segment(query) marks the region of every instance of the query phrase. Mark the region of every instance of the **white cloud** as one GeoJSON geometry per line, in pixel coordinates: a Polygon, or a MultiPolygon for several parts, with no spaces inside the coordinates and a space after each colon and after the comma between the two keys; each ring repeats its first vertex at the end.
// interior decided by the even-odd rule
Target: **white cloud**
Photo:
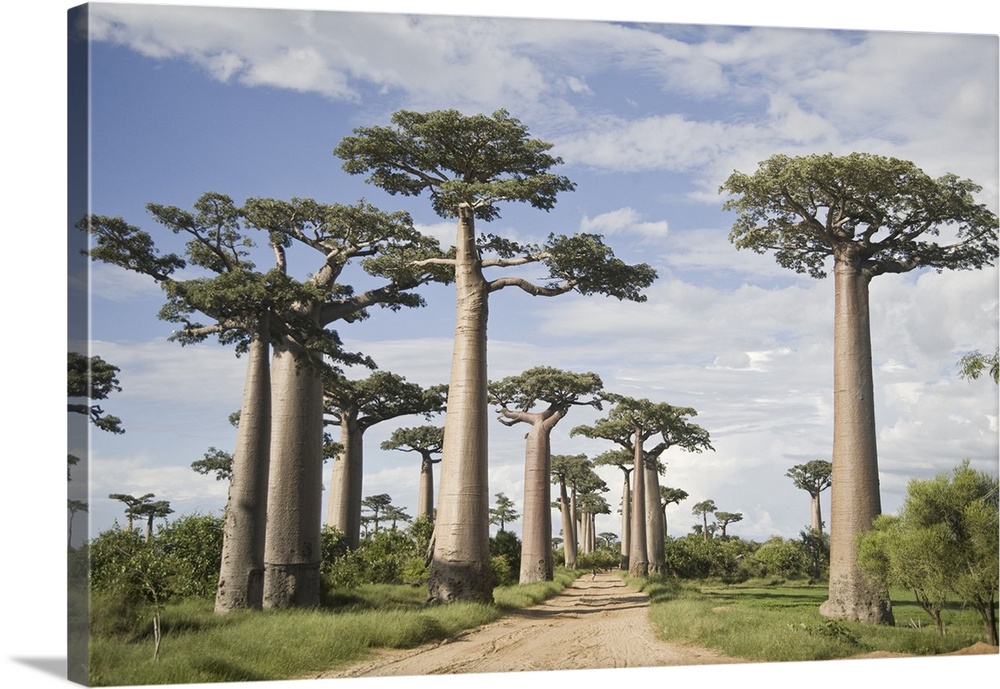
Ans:
{"type": "Polygon", "coordinates": [[[626,207],[598,215],[592,218],[584,217],[580,224],[580,231],[584,233],[591,233],[605,235],[612,235],[631,233],[637,234],[646,239],[663,239],[668,233],[668,225],[666,221],[648,222],[642,222],[640,213],[634,209],[626,207]]]}

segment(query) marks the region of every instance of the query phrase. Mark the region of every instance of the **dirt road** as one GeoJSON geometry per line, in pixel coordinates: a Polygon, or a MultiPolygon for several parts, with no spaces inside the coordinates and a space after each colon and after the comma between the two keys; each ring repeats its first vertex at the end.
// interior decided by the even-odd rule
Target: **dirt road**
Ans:
{"type": "Polygon", "coordinates": [[[463,633],[446,641],[410,649],[385,651],[374,659],[343,670],[324,674],[319,677],[412,676],[418,675],[668,666],[744,662],[707,650],[657,640],[647,616],[649,607],[648,597],[625,586],[616,574],[602,573],[593,578],[586,573],[560,594],[539,605],[513,613],[498,621],[463,633]]]}

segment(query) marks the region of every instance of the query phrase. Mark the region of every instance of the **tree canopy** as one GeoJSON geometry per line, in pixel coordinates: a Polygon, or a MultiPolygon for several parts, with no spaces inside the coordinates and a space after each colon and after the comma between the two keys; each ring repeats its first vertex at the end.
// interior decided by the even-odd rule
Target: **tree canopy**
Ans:
{"type": "Polygon", "coordinates": [[[729,238],[739,248],[748,248],[760,254],[772,250],[779,265],[818,278],[826,277],[828,257],[849,251],[870,275],[906,272],[922,266],[944,269],[971,269],[993,264],[997,257],[997,216],[973,198],[982,188],[970,180],[949,174],[933,179],[909,161],[863,153],[838,157],[831,154],[794,157],[775,155],[762,162],[753,174],[734,172],[719,189],[734,196],[722,208],[739,212],[729,238]]]}

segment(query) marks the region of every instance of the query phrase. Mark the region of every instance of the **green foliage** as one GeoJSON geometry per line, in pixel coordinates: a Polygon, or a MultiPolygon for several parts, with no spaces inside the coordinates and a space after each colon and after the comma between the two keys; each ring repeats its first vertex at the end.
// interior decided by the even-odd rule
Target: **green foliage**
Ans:
{"type": "Polygon", "coordinates": [[[333,527],[324,526],[321,532],[321,545],[323,556],[320,568],[321,580],[326,598],[332,590],[356,587],[371,584],[393,584],[420,585],[426,583],[428,574],[427,565],[427,551],[434,526],[427,518],[418,518],[405,530],[381,530],[370,538],[363,539],[357,548],[352,550],[347,547],[343,532],[333,527]]]}
{"type": "Polygon", "coordinates": [[[991,355],[986,355],[977,351],[964,355],[959,361],[960,371],[959,375],[963,378],[971,380],[977,380],[985,370],[988,370],[995,383],[1000,383],[1000,347],[991,355]]]}
{"type": "MultiPolygon", "coordinates": [[[[651,597],[650,619],[660,638],[714,649],[732,657],[761,662],[818,660],[850,657],[873,651],[927,655],[939,655],[968,647],[977,641],[979,626],[975,613],[955,606],[951,611],[955,620],[947,636],[940,637],[928,626],[911,625],[887,626],[820,618],[818,609],[828,596],[827,586],[779,584],[763,587],[754,582],[722,586],[668,580],[661,582],[641,582],[651,597]]],[[[893,590],[892,607],[897,620],[911,620],[921,612],[918,606],[900,590],[893,590]]]]}
{"type": "Polygon", "coordinates": [[[494,507],[490,508],[489,512],[490,516],[490,524],[497,525],[503,533],[505,525],[517,520],[520,516],[514,509],[514,502],[503,493],[500,492],[495,495],[496,502],[494,507]]]}
{"type": "Polygon", "coordinates": [[[910,589],[941,629],[939,615],[949,595],[953,595],[981,614],[987,642],[995,645],[997,641],[996,594],[1000,585],[998,529],[998,478],[989,474],[973,470],[966,459],[950,473],[943,473],[931,480],[914,480],[909,483],[907,497],[899,516],[884,515],[876,519],[872,529],[861,538],[859,544],[859,566],[880,587],[899,586],[910,589]]]}
{"type": "Polygon", "coordinates": [[[224,526],[224,520],[221,516],[193,514],[183,516],[159,528],[156,537],[157,545],[164,555],[176,562],[174,591],[180,596],[214,597],[219,578],[224,526]]]}
{"type": "Polygon", "coordinates": [[[589,553],[582,554],[578,554],[576,563],[577,569],[581,571],[599,570],[608,570],[617,568],[620,564],[620,551],[605,547],[600,547],[589,553]]]}
{"type": "Polygon", "coordinates": [[[950,173],[934,180],[909,161],[861,153],[838,157],[831,154],[794,157],[775,155],[762,162],[753,174],[734,172],[719,189],[731,195],[722,208],[738,212],[729,238],[739,249],[748,248],[760,254],[772,250],[779,265],[818,278],[826,276],[826,259],[850,247],[854,259],[864,262],[871,275],[889,272],[903,272],[922,266],[967,270],[993,264],[997,257],[997,215],[973,199],[982,187],[950,173]],[[958,238],[943,245],[933,241],[945,227],[958,238]]]}
{"type": "Polygon", "coordinates": [[[801,542],[785,539],[779,536],[774,536],[757,548],[753,556],[760,568],[760,574],[764,576],[798,577],[809,571],[810,565],[810,560],[801,542]]]}
{"type": "Polygon", "coordinates": [[[490,541],[491,564],[493,572],[495,586],[506,586],[516,584],[520,575],[521,543],[514,533],[506,531],[499,531],[490,541]]]}
{"type": "Polygon", "coordinates": [[[798,488],[806,491],[812,496],[817,496],[832,484],[832,463],[825,460],[813,460],[803,464],[795,465],[788,470],[785,475],[793,480],[794,485],[798,488]]]}
{"type": "Polygon", "coordinates": [[[216,480],[221,481],[229,481],[232,477],[232,471],[233,457],[231,453],[216,448],[212,445],[205,453],[203,459],[192,462],[191,466],[194,471],[204,475],[215,474],[216,480]]]}
{"type": "Polygon", "coordinates": [[[526,202],[539,209],[547,210],[554,207],[556,194],[575,188],[568,179],[547,172],[563,161],[547,154],[552,144],[529,138],[526,126],[502,109],[490,115],[465,116],[456,110],[442,110],[424,113],[401,110],[391,115],[392,127],[377,126],[356,128],[353,136],[345,137],[335,149],[334,154],[344,160],[343,168],[350,174],[369,173],[367,181],[393,194],[416,196],[428,191],[434,209],[441,217],[455,217],[460,203],[474,207],[477,218],[489,221],[500,216],[495,201],[526,202]]]}
{"type": "MultiPolygon", "coordinates": [[[[67,390],[69,399],[104,400],[113,392],[121,390],[117,376],[120,369],[97,356],[87,356],[74,352],[68,352],[67,390]]],[[[67,404],[69,412],[85,414],[97,428],[116,434],[121,434],[125,432],[121,425],[121,419],[105,413],[99,404],[71,403],[67,404]]]]}

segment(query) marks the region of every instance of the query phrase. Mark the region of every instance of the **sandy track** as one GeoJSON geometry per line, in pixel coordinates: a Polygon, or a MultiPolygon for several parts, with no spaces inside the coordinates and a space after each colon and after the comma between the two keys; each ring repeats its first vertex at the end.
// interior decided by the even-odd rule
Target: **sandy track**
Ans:
{"type": "Polygon", "coordinates": [[[564,591],[543,603],[511,614],[498,621],[460,634],[448,640],[411,649],[386,651],[367,661],[340,671],[325,673],[319,677],[410,676],[421,675],[663,666],[745,662],[709,650],[657,640],[648,618],[649,597],[625,586],[616,574],[602,573],[593,578],[586,573],[564,591]]]}

